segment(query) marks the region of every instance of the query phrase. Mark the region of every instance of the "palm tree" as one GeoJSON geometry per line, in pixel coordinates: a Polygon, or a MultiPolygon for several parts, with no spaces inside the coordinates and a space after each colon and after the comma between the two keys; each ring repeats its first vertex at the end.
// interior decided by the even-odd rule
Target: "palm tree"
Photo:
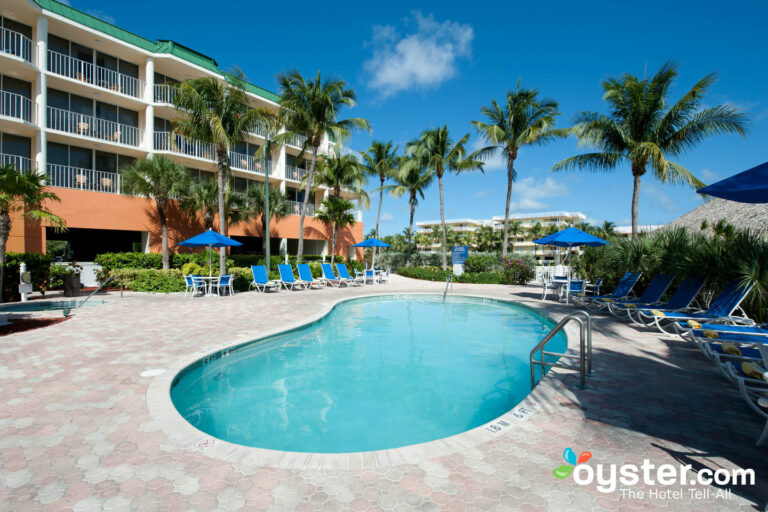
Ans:
{"type": "Polygon", "coordinates": [[[207,180],[191,180],[187,190],[180,203],[181,209],[194,216],[200,213],[203,221],[203,226],[205,230],[213,229],[214,221],[218,205],[218,188],[215,180],[209,179],[207,180]]]}
{"type": "MultiPolygon", "coordinates": [[[[266,225],[266,193],[265,186],[258,185],[249,187],[246,196],[246,200],[247,208],[250,214],[259,218],[263,229],[266,225]]],[[[270,186],[269,195],[269,209],[270,217],[279,220],[289,215],[292,210],[291,204],[287,197],[279,188],[270,186]]],[[[263,237],[263,249],[265,255],[266,253],[266,242],[270,234],[265,231],[263,237]]]]}
{"type": "Polygon", "coordinates": [[[602,236],[606,239],[614,236],[616,232],[615,229],[616,226],[614,222],[605,220],[600,228],[602,236]]]}
{"type": "Polygon", "coordinates": [[[702,108],[704,94],[716,80],[716,73],[705,76],[675,103],[670,108],[667,96],[678,73],[674,65],[667,63],[650,79],[641,79],[629,74],[603,81],[604,99],[609,105],[609,114],[582,112],[576,116],[572,131],[584,145],[595,147],[598,151],[570,157],[553,166],[554,171],[566,169],[584,169],[609,172],[615,170],[624,159],[629,163],[633,178],[632,215],[632,237],[638,236],[638,207],[640,183],[649,166],[659,182],[685,184],[698,188],[704,185],[693,173],[681,165],[667,159],[679,157],[707,137],[719,134],[736,133],[744,137],[748,131],[746,115],[729,105],[702,108]]]}
{"type": "Polygon", "coordinates": [[[351,107],[355,105],[356,96],[353,90],[346,88],[346,82],[337,78],[322,78],[319,71],[315,79],[306,80],[296,69],[287,73],[282,73],[277,77],[280,89],[280,117],[288,131],[274,138],[279,142],[287,142],[298,136],[305,137],[302,147],[302,156],[306,150],[311,150],[311,157],[299,226],[299,237],[297,255],[297,262],[302,262],[304,235],[303,229],[319,148],[326,135],[338,141],[348,138],[354,129],[370,129],[368,121],[362,118],[354,118],[341,120],[337,119],[340,110],[345,106],[351,107]]]}
{"type": "Polygon", "coordinates": [[[331,189],[331,196],[340,197],[342,189],[347,189],[365,201],[367,201],[368,196],[363,187],[367,178],[365,168],[355,155],[342,155],[337,151],[321,162],[319,172],[315,175],[314,182],[314,186],[325,186],[331,189]]]}
{"type": "Polygon", "coordinates": [[[480,252],[491,252],[494,250],[496,243],[496,233],[492,226],[481,226],[476,233],[477,247],[480,252]]]}
{"type": "Polygon", "coordinates": [[[323,201],[322,206],[315,214],[315,218],[328,227],[332,227],[331,266],[334,262],[338,232],[348,226],[355,225],[355,216],[349,211],[355,207],[352,202],[336,196],[330,196],[323,201]]]}
{"type": "Polygon", "coordinates": [[[189,177],[184,167],[163,155],[154,155],[147,158],[139,160],[134,164],[121,170],[121,178],[124,189],[127,193],[144,197],[154,200],[157,217],[161,228],[163,269],[170,268],[167,227],[167,210],[170,200],[174,198],[183,197],[188,187],[189,177]]]}
{"type": "MultiPolygon", "coordinates": [[[[410,207],[409,234],[413,233],[414,214],[419,198],[424,198],[424,191],[431,183],[435,176],[434,171],[429,170],[425,167],[406,162],[399,169],[393,176],[395,184],[388,186],[393,196],[398,197],[408,193],[409,207],[410,207]]],[[[407,267],[409,262],[412,248],[412,238],[408,237],[405,264],[407,267]]]]}
{"type": "MultiPolygon", "coordinates": [[[[379,238],[382,207],[385,183],[396,171],[398,167],[399,160],[396,155],[398,147],[392,145],[391,141],[385,143],[374,140],[368,150],[362,154],[366,174],[372,177],[378,177],[380,181],[379,192],[379,200],[376,224],[373,237],[379,238]]],[[[372,248],[374,258],[376,253],[376,247],[372,248]]]]}
{"type": "MultiPolygon", "coordinates": [[[[528,231],[528,235],[533,239],[531,240],[536,240],[542,237],[543,232],[543,228],[540,222],[537,221],[534,225],[529,227],[527,231],[528,231]]],[[[537,254],[538,244],[534,244],[534,259],[536,259],[537,254]]]]}
{"type": "MultiPolygon", "coordinates": [[[[243,79],[235,77],[232,84],[223,83],[212,77],[205,77],[186,81],[181,84],[175,102],[175,107],[184,114],[182,118],[176,121],[173,132],[189,138],[213,144],[215,148],[217,169],[219,232],[224,236],[228,230],[226,205],[227,179],[229,171],[229,152],[236,144],[244,141],[249,133],[254,131],[258,124],[264,123],[271,127],[275,124],[274,115],[265,109],[256,109],[251,107],[245,92],[243,79]]],[[[226,248],[222,247],[220,251],[220,275],[226,274],[226,248]]]]}
{"type": "Polygon", "coordinates": [[[514,240],[523,233],[522,221],[517,220],[508,222],[508,226],[507,233],[512,236],[513,241],[511,244],[511,249],[514,250],[514,240]]]}
{"type": "Polygon", "coordinates": [[[466,145],[469,138],[469,133],[454,143],[449,134],[447,124],[440,128],[424,131],[417,140],[408,144],[406,153],[412,157],[409,164],[433,170],[438,180],[440,200],[440,209],[442,232],[442,269],[447,270],[447,238],[444,209],[443,176],[446,171],[457,173],[476,170],[483,171],[483,163],[476,158],[476,152],[467,156],[466,145]]]}
{"type": "Polygon", "coordinates": [[[45,186],[46,176],[35,171],[29,172],[20,171],[13,164],[5,164],[0,167],[0,302],[4,300],[2,296],[7,242],[11,231],[12,223],[12,216],[19,214],[26,220],[33,222],[42,222],[50,225],[58,229],[66,229],[65,221],[48,210],[44,203],[50,201],[61,201],[58,197],[45,186]]]}
{"type": "Polygon", "coordinates": [[[517,180],[517,172],[514,166],[520,149],[525,146],[546,144],[556,138],[566,136],[568,131],[553,129],[558,114],[558,103],[550,99],[539,99],[536,89],[521,88],[519,81],[516,90],[507,92],[506,103],[502,108],[494,99],[490,106],[480,108],[487,121],[471,121],[490,146],[480,150],[479,156],[484,159],[497,154],[503,155],[507,166],[507,188],[502,248],[502,256],[507,257],[509,241],[509,218],[513,183],[517,180]]]}

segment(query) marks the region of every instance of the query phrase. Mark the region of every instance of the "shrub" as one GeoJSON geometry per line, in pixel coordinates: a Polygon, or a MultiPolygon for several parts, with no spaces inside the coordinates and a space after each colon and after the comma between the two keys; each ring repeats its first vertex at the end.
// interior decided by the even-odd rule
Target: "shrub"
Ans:
{"type": "Polygon", "coordinates": [[[401,267],[396,269],[396,273],[399,275],[416,279],[435,281],[445,281],[448,276],[452,274],[451,270],[444,271],[438,267],[433,267],[401,267]]]}
{"type": "Polygon", "coordinates": [[[533,266],[531,266],[522,259],[515,257],[502,260],[503,269],[501,273],[503,276],[503,281],[505,284],[516,285],[524,285],[534,279],[535,275],[535,271],[533,266]]]}
{"type": "Polygon", "coordinates": [[[484,272],[501,269],[501,261],[497,254],[479,254],[468,256],[465,261],[465,268],[466,272],[484,272]]]}
{"type": "Polygon", "coordinates": [[[19,267],[23,261],[26,265],[27,271],[31,272],[31,279],[34,290],[45,292],[48,288],[48,284],[51,265],[53,262],[53,257],[45,254],[31,253],[19,253],[7,252],[5,260],[3,289],[3,297],[7,300],[11,301],[20,299],[20,295],[18,291],[19,279],[19,267]]]}
{"type": "Polygon", "coordinates": [[[183,292],[185,289],[185,284],[180,269],[147,269],[138,272],[132,284],[131,289],[140,292],[149,292],[164,293],[183,292]]]}
{"type": "Polygon", "coordinates": [[[206,273],[206,269],[202,266],[198,265],[199,264],[193,262],[189,262],[184,264],[181,269],[182,275],[201,275],[206,273]]]}
{"type": "Polygon", "coordinates": [[[49,276],[47,286],[47,290],[58,290],[63,288],[63,277],[70,275],[70,270],[67,265],[59,264],[52,264],[50,268],[49,276]]]}

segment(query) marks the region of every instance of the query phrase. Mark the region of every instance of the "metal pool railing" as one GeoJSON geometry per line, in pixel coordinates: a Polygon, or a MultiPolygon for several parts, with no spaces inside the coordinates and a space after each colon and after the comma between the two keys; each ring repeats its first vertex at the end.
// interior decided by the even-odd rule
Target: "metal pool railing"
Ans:
{"type": "Polygon", "coordinates": [[[541,365],[543,374],[545,367],[555,367],[569,369],[578,371],[580,375],[580,387],[586,387],[586,375],[592,373],[592,327],[591,316],[585,311],[581,310],[573,313],[562,319],[536,346],[530,353],[531,386],[532,390],[536,383],[535,369],[536,365],[541,365]],[[580,341],[578,355],[552,352],[543,349],[571,320],[579,324],[580,341]],[[557,362],[551,363],[545,361],[545,356],[555,356],[561,358],[578,359],[578,366],[564,364],[557,362]],[[538,351],[541,360],[536,360],[535,356],[538,351]]]}

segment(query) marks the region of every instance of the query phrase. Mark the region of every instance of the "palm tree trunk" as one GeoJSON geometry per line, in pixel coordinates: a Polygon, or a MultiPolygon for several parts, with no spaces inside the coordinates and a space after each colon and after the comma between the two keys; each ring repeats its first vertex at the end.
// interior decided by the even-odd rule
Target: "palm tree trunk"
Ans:
{"type": "Polygon", "coordinates": [[[502,252],[502,257],[507,257],[508,251],[509,229],[509,216],[510,210],[512,189],[514,174],[514,159],[510,156],[508,159],[507,192],[506,199],[503,237],[502,252]]]}
{"type": "Polygon", "coordinates": [[[438,174],[439,189],[440,201],[440,209],[442,232],[442,268],[444,271],[447,270],[447,235],[445,222],[444,209],[444,194],[443,189],[442,174],[438,174]]]}
{"type": "Polygon", "coordinates": [[[412,194],[410,200],[410,212],[409,235],[409,240],[406,253],[405,266],[408,266],[411,253],[412,241],[413,225],[415,209],[415,194],[412,194]]]}
{"type": "Polygon", "coordinates": [[[331,265],[335,264],[334,263],[335,255],[335,251],[337,239],[337,227],[334,223],[332,230],[332,236],[331,257],[331,265]]]}
{"type": "Polygon", "coordinates": [[[631,210],[632,224],[632,238],[635,239],[638,237],[638,226],[639,204],[639,196],[641,176],[644,172],[644,170],[641,166],[633,164],[632,169],[634,179],[633,186],[633,193],[631,210]]]}
{"type": "MultiPolygon", "coordinates": [[[[380,240],[380,234],[379,230],[380,226],[380,220],[382,208],[384,179],[381,179],[380,198],[378,208],[377,218],[376,225],[376,238],[380,240]]],[[[372,265],[375,260],[377,249],[376,247],[372,247],[372,265]]]]}
{"type": "Polygon", "coordinates": [[[3,303],[5,261],[7,241],[10,233],[11,223],[10,215],[8,211],[2,211],[0,214],[0,303],[3,303]]]}
{"type": "MultiPolygon", "coordinates": [[[[224,160],[225,156],[219,151],[217,162],[218,205],[219,225],[219,233],[225,236],[227,220],[225,209],[224,171],[224,160]]],[[[222,276],[226,274],[226,248],[222,246],[219,250],[220,266],[220,270],[219,275],[222,276]]]]}
{"type": "Polygon", "coordinates": [[[167,215],[165,206],[162,199],[156,199],[156,208],[160,222],[161,232],[161,246],[163,265],[163,269],[170,269],[167,224],[167,215]]]}
{"type": "Polygon", "coordinates": [[[302,209],[300,217],[298,246],[297,251],[297,264],[302,262],[304,239],[304,232],[303,228],[313,179],[317,156],[318,150],[318,146],[313,146],[312,154],[305,192],[302,209]]]}

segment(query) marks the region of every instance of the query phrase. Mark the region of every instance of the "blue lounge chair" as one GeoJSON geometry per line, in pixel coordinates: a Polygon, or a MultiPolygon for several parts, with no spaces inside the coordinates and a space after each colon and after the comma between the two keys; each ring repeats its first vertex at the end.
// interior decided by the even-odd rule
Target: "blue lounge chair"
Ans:
{"type": "Polygon", "coordinates": [[[675,292],[666,303],[657,305],[650,308],[640,304],[625,306],[624,309],[631,321],[636,324],[641,325],[646,325],[653,322],[653,316],[650,312],[650,309],[663,312],[672,311],[677,312],[690,310],[691,304],[702,288],[706,280],[700,277],[688,277],[679,285],[675,292]]]}
{"type": "Polygon", "coordinates": [[[303,263],[297,265],[297,269],[299,274],[299,278],[302,282],[306,283],[306,286],[311,289],[315,285],[318,289],[323,287],[322,286],[324,278],[318,278],[318,280],[314,280],[309,264],[303,263]]]}
{"type": "Polygon", "coordinates": [[[647,311],[653,318],[652,324],[665,334],[678,334],[683,332],[689,327],[702,323],[730,323],[751,325],[755,323],[748,318],[731,316],[751,290],[754,284],[743,286],[738,280],[734,280],[726,286],[714,300],[706,311],[700,312],[666,312],[653,309],[647,311]],[[689,320],[696,323],[688,324],[689,320]],[[673,327],[672,331],[666,329],[673,327]]]}
{"type": "Polygon", "coordinates": [[[607,302],[605,303],[610,313],[616,316],[623,314],[627,307],[631,308],[638,305],[648,306],[652,306],[660,304],[661,299],[673,281],[676,276],[665,274],[660,274],[655,276],[645,289],[643,293],[639,298],[626,301],[607,302]]]}
{"type": "Polygon", "coordinates": [[[746,402],[762,419],[766,421],[761,434],[756,442],[756,446],[763,446],[768,440],[768,396],[768,360],[768,345],[759,345],[758,350],[760,357],[752,361],[733,362],[729,361],[722,365],[729,378],[736,383],[742,396],[746,402]]]}
{"type": "Polygon", "coordinates": [[[259,292],[263,292],[269,289],[276,291],[279,291],[280,287],[280,282],[269,280],[265,265],[255,265],[251,267],[253,279],[249,287],[255,287],[259,292]]]}
{"type": "Polygon", "coordinates": [[[335,265],[340,279],[346,282],[351,285],[358,285],[362,284],[363,280],[362,278],[353,278],[349,273],[348,269],[345,264],[341,263],[335,265]]]}
{"type": "Polygon", "coordinates": [[[624,301],[629,300],[629,296],[632,290],[642,275],[640,272],[626,272],[614,290],[610,295],[597,296],[575,295],[573,300],[593,309],[602,309],[609,302],[624,301]]]}
{"type": "Polygon", "coordinates": [[[321,267],[323,274],[324,281],[327,285],[337,287],[343,284],[345,285],[348,284],[337,277],[334,273],[332,266],[328,263],[322,263],[321,267]]]}
{"type": "Polygon", "coordinates": [[[295,279],[291,265],[287,264],[279,264],[278,268],[280,276],[280,282],[285,289],[290,290],[298,289],[302,289],[306,288],[306,283],[300,280],[295,279]]]}
{"type": "Polygon", "coordinates": [[[768,327],[756,325],[700,324],[694,327],[686,324],[684,331],[680,333],[681,337],[693,343],[710,359],[714,359],[715,352],[719,352],[724,342],[738,348],[751,345],[768,343],[768,327]]]}

